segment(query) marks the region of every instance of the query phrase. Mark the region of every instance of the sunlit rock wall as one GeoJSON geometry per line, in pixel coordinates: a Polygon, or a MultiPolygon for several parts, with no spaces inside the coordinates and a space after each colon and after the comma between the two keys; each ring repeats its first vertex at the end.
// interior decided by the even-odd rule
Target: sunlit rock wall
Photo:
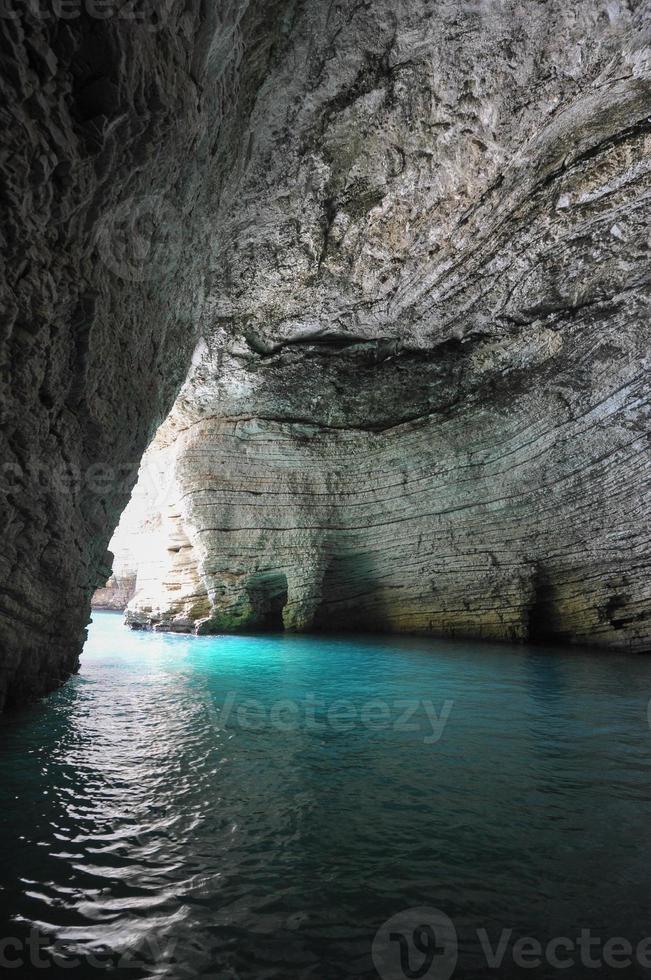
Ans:
{"type": "Polygon", "coordinates": [[[2,545],[0,561],[0,699],[13,703],[49,690],[76,668],[92,593],[111,573],[107,544],[128,498],[143,451],[176,398],[163,442],[173,456],[178,495],[151,523],[159,539],[138,577],[128,616],[134,624],[209,629],[265,625],[351,625],[495,635],[551,635],[638,649],[648,646],[648,462],[650,9],[647,0],[429,0],[215,2],[168,0],[134,23],[123,4],[104,20],[85,14],[65,20],[10,2],[1,22],[2,228],[2,545]]]}
{"type": "Polygon", "coordinates": [[[636,650],[649,649],[649,218],[651,147],[648,5],[619,3],[496,3],[303,5],[287,55],[258,94],[245,155],[224,188],[207,302],[205,342],[165,428],[176,455],[176,513],[183,527],[185,557],[200,577],[187,602],[169,602],[173,570],[146,601],[132,600],[128,617],[140,625],[211,630],[270,627],[383,629],[522,639],[559,639],[636,650]]]}
{"type": "MultiPolygon", "coordinates": [[[[515,368],[502,379],[503,402],[487,378],[460,407],[375,430],[364,424],[344,429],[262,419],[199,422],[178,438],[176,472],[179,488],[171,511],[184,529],[183,538],[167,535],[167,559],[146,573],[147,590],[132,603],[131,621],[160,628],[221,630],[262,627],[384,629],[518,639],[564,639],[643,649],[648,645],[648,537],[638,530],[640,508],[648,505],[645,438],[634,422],[645,396],[643,383],[627,365],[612,383],[612,350],[605,357],[612,390],[601,390],[602,358],[593,381],[568,401],[561,350],[552,346],[524,386],[515,368]],[[184,571],[193,568],[192,587],[184,598],[184,571]]],[[[482,374],[496,353],[482,342],[474,352],[482,374]]]]}

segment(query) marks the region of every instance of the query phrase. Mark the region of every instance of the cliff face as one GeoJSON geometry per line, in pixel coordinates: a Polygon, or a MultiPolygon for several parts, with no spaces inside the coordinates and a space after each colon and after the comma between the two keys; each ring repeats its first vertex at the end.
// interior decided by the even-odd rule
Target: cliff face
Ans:
{"type": "Polygon", "coordinates": [[[0,502],[3,536],[0,558],[0,707],[40,695],[65,679],[77,666],[94,587],[105,579],[111,566],[106,547],[134,483],[141,454],[176,397],[200,332],[210,225],[223,175],[232,168],[258,87],[267,72],[275,43],[281,49],[284,5],[277,3],[207,5],[168,0],[161,5],[67,5],[59,17],[54,4],[5,3],[0,23],[0,181],[2,205],[0,300],[0,396],[2,480],[0,502]]]}
{"type": "Polygon", "coordinates": [[[26,4],[0,20],[2,51],[2,373],[3,543],[0,570],[0,704],[46,692],[76,668],[92,591],[111,570],[105,547],[131,491],[142,452],[189,375],[151,452],[174,460],[174,486],[150,522],[153,540],[129,614],[134,624],[209,630],[263,624],[381,627],[501,636],[550,635],[636,648],[648,647],[647,358],[649,343],[649,4],[623,0],[500,0],[323,4],[315,0],[205,4],[170,1],[133,22],[115,10],[107,19],[42,17],[26,4]]]}
{"type": "Polygon", "coordinates": [[[644,4],[424,3],[301,7],[285,57],[260,89],[239,163],[224,186],[214,238],[204,338],[187,381],[150,457],[164,451],[175,472],[157,522],[157,545],[126,616],[133,625],[162,629],[327,628],[405,630],[503,638],[560,639],[637,650],[648,649],[650,612],[648,500],[649,201],[651,82],[644,4]]]}

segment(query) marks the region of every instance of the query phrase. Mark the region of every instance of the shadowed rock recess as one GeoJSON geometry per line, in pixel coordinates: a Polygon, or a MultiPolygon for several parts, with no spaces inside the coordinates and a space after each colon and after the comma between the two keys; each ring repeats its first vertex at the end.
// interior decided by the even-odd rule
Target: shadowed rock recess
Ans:
{"type": "Polygon", "coordinates": [[[200,3],[171,1],[142,21],[37,18],[26,8],[2,22],[2,203],[3,395],[2,695],[12,703],[52,688],[76,668],[93,589],[111,572],[107,543],[132,490],[141,454],[177,398],[144,458],[141,479],[116,535],[114,577],[97,601],[122,606],[132,626],[199,632],[249,628],[353,628],[587,643],[637,651],[649,649],[649,418],[651,107],[650,5],[632,0],[532,0],[200,3]]]}

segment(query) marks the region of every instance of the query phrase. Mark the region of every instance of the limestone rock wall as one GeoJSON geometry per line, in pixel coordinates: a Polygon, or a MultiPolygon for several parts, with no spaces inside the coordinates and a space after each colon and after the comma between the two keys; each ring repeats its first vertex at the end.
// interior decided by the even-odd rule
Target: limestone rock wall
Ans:
{"type": "Polygon", "coordinates": [[[98,15],[90,3],[57,15],[58,6],[7,1],[0,17],[0,193],[2,204],[0,240],[0,432],[2,545],[0,549],[0,708],[45,693],[76,669],[94,588],[106,580],[112,562],[106,548],[135,480],[142,452],[177,395],[199,335],[204,304],[205,261],[186,261],[189,254],[205,255],[222,178],[233,167],[257,90],[286,28],[283,3],[205,3],[169,0],[161,4],[102,4],[98,15]]]}
{"type": "Polygon", "coordinates": [[[144,457],[136,488],[114,537],[115,544],[126,552],[137,570],[133,593],[126,607],[126,620],[134,629],[143,626],[157,628],[160,621],[167,630],[188,631],[193,629],[196,621],[207,614],[209,607],[192,548],[187,536],[181,510],[180,493],[176,477],[176,444],[165,445],[162,438],[164,428],[144,457]]]}
{"type": "Polygon", "coordinates": [[[118,555],[114,556],[113,570],[105,585],[100,587],[94,592],[91,604],[92,608],[117,611],[124,611],[129,602],[133,599],[136,589],[136,570],[131,571],[128,567],[131,557],[130,553],[124,556],[118,555]],[[126,562],[126,568],[122,563],[126,562]]]}
{"type": "MultiPolygon", "coordinates": [[[[173,467],[169,451],[157,452],[155,439],[139,468],[137,481],[129,502],[122,515],[109,546],[112,557],[112,572],[106,583],[96,590],[92,598],[92,608],[124,611],[136,592],[138,572],[142,585],[154,573],[146,571],[156,562],[161,550],[159,536],[167,501],[174,492],[173,467]]],[[[155,574],[158,582],[162,577],[162,570],[157,570],[155,574]]]]}
{"type": "Polygon", "coordinates": [[[153,619],[136,594],[129,614],[144,626],[192,622],[198,631],[270,627],[387,629],[507,638],[559,639],[636,650],[649,649],[649,233],[651,109],[648,3],[493,3],[303,5],[293,27],[288,54],[258,93],[245,156],[224,186],[208,297],[205,342],[164,430],[175,447],[178,510],[204,595],[194,586],[189,602],[156,608],[153,619]]]}
{"type": "Polygon", "coordinates": [[[2,120],[2,378],[3,542],[0,558],[0,699],[13,703],[48,690],[75,669],[93,590],[111,573],[107,544],[133,486],[141,454],[177,398],[154,452],[170,447],[179,494],[150,520],[159,542],[139,574],[128,615],[134,624],[205,629],[252,625],[352,625],[510,636],[542,633],[639,649],[648,646],[648,545],[649,153],[651,102],[648,0],[376,0],[370,2],[165,0],[135,24],[116,11],[107,19],[41,17],[25,4],[0,19],[2,120]]]}
{"type": "MultiPolygon", "coordinates": [[[[336,429],[294,422],[201,420],[179,438],[177,465],[181,519],[187,536],[181,552],[199,574],[187,599],[180,604],[183,566],[163,565],[162,587],[150,584],[150,593],[167,597],[168,607],[157,606],[153,620],[137,594],[131,621],[163,628],[187,628],[188,620],[200,631],[284,626],[290,629],[335,628],[445,633],[507,639],[566,640],[643,650],[649,646],[649,535],[639,528],[639,512],[648,506],[647,434],[640,429],[646,402],[644,379],[624,361],[616,378],[612,376],[612,350],[591,385],[568,400],[562,350],[550,343],[547,360],[519,386],[517,377],[500,376],[502,403],[498,405],[495,389],[479,387],[462,407],[376,431],[362,428],[336,429]],[[170,603],[170,583],[176,579],[179,592],[170,603]]],[[[475,349],[475,362],[483,365],[495,356],[491,343],[475,349]]]]}

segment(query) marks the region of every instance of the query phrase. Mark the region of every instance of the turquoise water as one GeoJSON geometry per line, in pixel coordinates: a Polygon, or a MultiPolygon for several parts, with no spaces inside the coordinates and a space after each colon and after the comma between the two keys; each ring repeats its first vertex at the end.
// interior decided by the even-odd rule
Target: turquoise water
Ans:
{"type": "Polygon", "coordinates": [[[651,934],[649,728],[646,705],[651,694],[651,659],[492,645],[369,637],[186,637],[128,632],[114,613],[96,613],[78,676],[44,702],[0,721],[1,808],[0,964],[23,963],[9,975],[92,977],[107,971],[120,977],[305,978],[426,978],[651,976],[651,950],[637,945],[651,934]],[[503,938],[502,959],[494,970],[487,955],[503,938]]]}

